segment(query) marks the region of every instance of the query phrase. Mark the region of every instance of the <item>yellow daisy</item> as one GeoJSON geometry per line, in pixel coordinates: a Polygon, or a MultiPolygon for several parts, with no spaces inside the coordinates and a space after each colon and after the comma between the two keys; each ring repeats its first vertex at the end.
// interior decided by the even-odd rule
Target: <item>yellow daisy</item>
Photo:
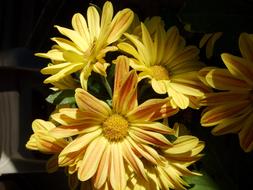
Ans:
{"type": "Polygon", "coordinates": [[[48,133],[51,129],[55,128],[55,126],[52,122],[39,119],[33,120],[32,127],[34,134],[32,134],[29,140],[26,144],[26,148],[30,149],[31,150],[36,150],[46,154],[53,154],[53,156],[48,160],[47,165],[47,171],[51,173],[52,172],[56,171],[58,168],[58,156],[61,151],[67,146],[69,142],[67,140],[63,139],[57,139],[48,133]]]}
{"type": "Polygon", "coordinates": [[[235,56],[224,52],[221,57],[227,69],[215,68],[206,68],[200,71],[200,78],[208,85],[216,89],[220,90],[220,92],[206,94],[204,99],[202,101],[202,105],[207,106],[202,115],[201,122],[202,126],[208,127],[211,126],[216,126],[211,132],[215,135],[221,135],[229,133],[239,133],[240,144],[244,151],[248,152],[253,150],[253,127],[252,129],[253,121],[253,37],[251,34],[241,33],[239,40],[239,45],[242,57],[235,56]]]}
{"type": "Polygon", "coordinates": [[[183,109],[187,108],[189,105],[193,107],[194,102],[193,101],[199,97],[203,96],[203,91],[206,91],[206,87],[200,82],[197,76],[197,71],[203,66],[200,62],[198,57],[199,51],[197,47],[193,46],[186,46],[185,41],[179,34],[178,30],[175,26],[171,28],[166,32],[160,19],[155,18],[149,26],[156,26],[155,33],[152,29],[153,34],[151,36],[150,32],[145,25],[141,22],[142,39],[134,35],[126,34],[124,35],[132,42],[123,42],[118,44],[119,49],[133,56],[130,63],[131,67],[140,72],[139,75],[139,80],[146,78],[148,78],[155,92],[159,94],[163,94],[167,93],[172,99],[173,104],[183,109]],[[157,22],[161,24],[154,24],[157,22]]]}
{"type": "Polygon", "coordinates": [[[147,174],[148,180],[145,180],[140,178],[134,174],[130,176],[128,181],[126,190],[158,190],[179,189],[185,189],[189,185],[181,178],[184,176],[197,175],[201,175],[198,173],[190,171],[187,167],[194,163],[202,157],[202,154],[200,154],[204,147],[204,143],[197,138],[193,136],[188,135],[184,135],[179,137],[174,141],[172,146],[166,149],[161,150],[161,154],[163,157],[163,162],[156,165],[151,163],[145,163],[145,169],[147,174]]]}
{"type": "Polygon", "coordinates": [[[111,3],[107,1],[103,6],[101,18],[97,10],[94,6],[90,6],[87,11],[87,20],[79,13],[77,13],[73,16],[72,21],[73,30],[58,26],[56,27],[60,33],[69,39],[66,39],[57,37],[51,39],[58,44],[52,47],[54,48],[46,53],[38,53],[35,55],[51,59],[53,64],[50,64],[41,70],[42,73],[52,75],[43,82],[48,83],[54,83],[73,73],[80,72],[80,81],[83,88],[87,90],[87,80],[92,71],[96,72],[106,77],[106,67],[109,65],[104,58],[107,52],[112,51],[116,51],[117,47],[113,45],[121,36],[123,32],[125,32],[133,20],[134,14],[130,9],[126,9],[119,11],[113,18],[113,7],[111,3]]]}
{"type": "Polygon", "coordinates": [[[156,164],[161,161],[158,153],[154,147],[170,147],[171,143],[167,140],[163,134],[173,134],[174,130],[160,123],[154,121],[162,118],[170,116],[177,113],[178,109],[172,108],[167,99],[150,99],[138,106],[137,101],[137,73],[133,70],[129,72],[128,57],[120,56],[116,61],[114,88],[112,103],[112,108],[104,102],[98,99],[82,89],[76,89],[75,97],[78,108],[68,108],[60,109],[58,113],[52,115],[52,118],[60,124],[58,127],[51,130],[50,134],[59,139],[73,136],[77,136],[68,146],[63,149],[59,156],[59,165],[62,166],[76,165],[79,181],[85,181],[92,178],[95,188],[99,189],[103,187],[107,184],[118,190],[124,189],[126,185],[125,166],[129,164],[137,175],[147,179],[144,166],[140,158],[141,156],[150,162],[156,164]]]}

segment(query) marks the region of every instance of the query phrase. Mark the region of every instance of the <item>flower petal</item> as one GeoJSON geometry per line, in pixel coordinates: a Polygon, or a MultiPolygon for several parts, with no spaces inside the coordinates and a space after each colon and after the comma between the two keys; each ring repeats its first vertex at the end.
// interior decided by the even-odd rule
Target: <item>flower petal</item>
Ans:
{"type": "Polygon", "coordinates": [[[147,180],[147,177],[144,166],[142,162],[135,154],[131,148],[131,147],[128,141],[123,141],[122,144],[122,150],[123,156],[124,158],[135,172],[137,175],[142,177],[147,180]]]}
{"type": "Polygon", "coordinates": [[[252,129],[253,123],[253,114],[252,112],[249,116],[248,114],[246,121],[244,121],[243,127],[239,133],[240,145],[245,152],[249,152],[253,150],[253,127],[252,129]]]}
{"type": "Polygon", "coordinates": [[[248,112],[249,108],[248,103],[247,101],[244,102],[234,103],[222,105],[215,107],[208,107],[201,117],[201,125],[206,127],[216,125],[220,123],[225,119],[232,118],[248,112]]]}
{"type": "Polygon", "coordinates": [[[228,69],[231,73],[231,74],[240,79],[242,79],[246,81],[249,85],[253,86],[253,69],[252,64],[249,60],[235,56],[225,53],[224,52],[221,56],[222,59],[228,69]]]}
{"type": "Polygon", "coordinates": [[[252,64],[253,60],[253,40],[252,35],[245,33],[241,33],[239,39],[239,46],[242,56],[247,59],[251,61],[252,64]]]}
{"type": "Polygon", "coordinates": [[[75,31],[77,31],[82,38],[84,38],[84,42],[86,42],[87,46],[87,47],[92,43],[90,37],[89,32],[86,21],[82,14],[78,13],[76,13],[72,18],[72,25],[75,31]]]}
{"type": "Polygon", "coordinates": [[[177,113],[178,111],[178,109],[173,108],[170,103],[168,99],[151,99],[146,101],[133,110],[127,113],[126,117],[132,122],[137,123],[141,121],[154,121],[159,119],[168,117],[173,115],[177,113]]]}
{"type": "Polygon", "coordinates": [[[89,30],[90,38],[91,42],[92,42],[96,39],[98,39],[100,31],[100,18],[99,14],[97,10],[94,6],[89,6],[87,12],[87,17],[89,30]]]}
{"type": "Polygon", "coordinates": [[[131,129],[131,126],[139,128],[144,130],[156,132],[164,134],[174,134],[175,132],[175,131],[167,126],[166,126],[159,122],[140,122],[136,123],[131,123],[131,125],[129,126],[131,129]]]}
{"type": "Polygon", "coordinates": [[[112,143],[111,145],[110,143],[111,151],[111,155],[110,172],[110,182],[113,189],[124,189],[126,185],[125,173],[125,169],[123,160],[122,149],[120,144],[118,143],[112,143]]]}
{"type": "Polygon", "coordinates": [[[84,90],[80,88],[79,88],[75,90],[77,91],[76,92],[75,96],[76,102],[80,110],[90,112],[98,115],[97,116],[97,117],[106,119],[111,113],[111,110],[109,106],[104,102],[98,99],[84,90]]]}
{"type": "Polygon", "coordinates": [[[145,144],[149,144],[153,146],[164,147],[171,146],[171,143],[161,134],[155,132],[147,131],[134,127],[131,127],[131,130],[129,130],[129,134],[136,142],[140,142],[145,144]]]}
{"type": "Polygon", "coordinates": [[[230,74],[230,72],[226,69],[213,69],[205,76],[207,83],[212,87],[221,90],[236,90],[249,89],[250,87],[249,85],[242,80],[237,78],[230,74]]]}
{"type": "Polygon", "coordinates": [[[111,28],[110,33],[107,40],[107,43],[110,44],[114,42],[119,39],[122,34],[126,31],[132,22],[134,17],[134,13],[129,9],[124,9],[120,11],[119,11],[114,17],[112,21],[110,26],[111,28]]]}
{"type": "Polygon", "coordinates": [[[94,187],[98,189],[99,189],[103,186],[106,181],[106,180],[109,176],[108,175],[110,171],[109,168],[111,161],[111,150],[110,146],[107,145],[103,154],[97,170],[97,172],[94,181],[94,187]]]}
{"type": "Polygon", "coordinates": [[[99,137],[91,142],[88,147],[82,160],[78,170],[78,179],[81,181],[85,181],[91,178],[96,172],[100,161],[105,150],[107,145],[107,141],[105,138],[101,137],[99,137]]]}

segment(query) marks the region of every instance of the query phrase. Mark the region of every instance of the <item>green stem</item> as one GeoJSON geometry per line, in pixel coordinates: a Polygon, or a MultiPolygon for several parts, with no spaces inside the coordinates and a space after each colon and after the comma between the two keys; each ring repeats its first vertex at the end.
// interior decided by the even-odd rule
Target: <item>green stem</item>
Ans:
{"type": "Polygon", "coordinates": [[[112,90],[109,83],[106,78],[107,77],[102,77],[101,75],[102,80],[107,92],[108,92],[109,95],[112,100],[112,90]]]}

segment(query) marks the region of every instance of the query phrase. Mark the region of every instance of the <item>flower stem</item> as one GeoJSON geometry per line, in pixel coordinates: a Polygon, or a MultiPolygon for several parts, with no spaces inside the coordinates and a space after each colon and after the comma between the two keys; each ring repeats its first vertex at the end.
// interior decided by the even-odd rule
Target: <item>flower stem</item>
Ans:
{"type": "Polygon", "coordinates": [[[106,89],[106,90],[112,100],[112,90],[109,83],[106,78],[107,77],[101,77],[102,79],[102,81],[106,89]]]}

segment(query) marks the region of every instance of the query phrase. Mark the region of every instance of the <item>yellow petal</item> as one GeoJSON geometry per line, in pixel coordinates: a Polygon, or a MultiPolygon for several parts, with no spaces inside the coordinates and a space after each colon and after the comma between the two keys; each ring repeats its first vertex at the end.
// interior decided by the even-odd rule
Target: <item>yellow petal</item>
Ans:
{"type": "Polygon", "coordinates": [[[123,160],[122,149],[120,144],[118,143],[113,143],[111,144],[110,145],[111,149],[111,153],[110,174],[110,182],[113,189],[124,189],[126,185],[125,173],[125,169],[123,160]]]}
{"type": "Polygon", "coordinates": [[[151,63],[154,63],[156,58],[156,54],[155,54],[156,52],[154,46],[154,44],[149,33],[149,32],[146,27],[143,23],[141,23],[142,35],[142,40],[145,47],[148,53],[147,56],[148,56],[147,59],[149,59],[151,63]]]}
{"type": "Polygon", "coordinates": [[[72,25],[75,31],[77,31],[82,38],[84,38],[84,42],[88,43],[87,44],[87,47],[93,42],[91,41],[89,32],[86,21],[82,14],[78,13],[76,13],[72,18],[72,25]]]}
{"type": "Polygon", "coordinates": [[[81,85],[84,90],[87,90],[87,85],[89,76],[91,75],[92,67],[90,63],[87,63],[82,70],[80,76],[80,81],[81,85]]]}
{"type": "Polygon", "coordinates": [[[218,32],[214,33],[210,39],[208,41],[206,47],[206,56],[209,60],[212,56],[213,54],[214,45],[217,40],[221,37],[223,33],[221,32],[218,32]]]}
{"type": "Polygon", "coordinates": [[[110,44],[114,42],[120,38],[122,34],[126,31],[132,22],[134,17],[134,13],[129,9],[126,9],[119,11],[114,17],[110,26],[110,33],[107,40],[107,43],[110,44]]]}
{"type": "Polygon", "coordinates": [[[168,91],[167,90],[166,86],[167,82],[163,80],[157,80],[153,78],[151,80],[151,84],[154,91],[159,94],[164,94],[168,91]]]}
{"type": "Polygon", "coordinates": [[[83,55],[78,54],[72,51],[64,51],[63,54],[64,59],[68,62],[75,63],[79,63],[81,62],[86,63],[86,61],[83,56],[83,55]]]}
{"type": "Polygon", "coordinates": [[[181,93],[176,91],[173,87],[167,87],[167,91],[170,98],[171,96],[172,100],[172,103],[176,104],[179,108],[184,109],[186,109],[189,105],[189,97],[188,97],[185,95],[181,93]]]}
{"type": "Polygon", "coordinates": [[[177,138],[176,141],[173,142],[173,146],[163,151],[167,154],[183,154],[190,151],[197,146],[199,141],[198,138],[197,138],[193,136],[185,135],[177,138]]]}
{"type": "Polygon", "coordinates": [[[91,41],[92,42],[96,39],[98,39],[100,31],[100,17],[98,12],[94,6],[90,6],[87,11],[87,17],[89,30],[91,41]]]}
{"type": "Polygon", "coordinates": [[[77,63],[73,64],[72,62],[72,64],[62,69],[57,73],[47,78],[44,82],[45,83],[49,83],[56,82],[61,79],[79,70],[81,70],[82,66],[83,68],[83,63],[77,63]]]}
{"type": "Polygon", "coordinates": [[[81,37],[79,33],[73,30],[68,29],[63,27],[57,26],[55,26],[61,34],[65,35],[67,37],[75,43],[80,49],[80,50],[85,51],[87,50],[88,46],[87,47],[87,42],[81,37]]]}
{"type": "Polygon", "coordinates": [[[93,66],[93,71],[101,75],[106,77],[107,75],[106,70],[109,65],[110,64],[106,63],[103,64],[99,62],[96,62],[93,66]]]}
{"type": "MultiPolygon", "coordinates": [[[[193,87],[196,87],[190,84],[186,84],[182,83],[171,82],[170,85],[171,88],[176,89],[178,93],[181,93],[185,95],[196,96],[203,96],[204,94],[200,89],[196,88],[193,87]]],[[[197,84],[196,85],[197,87],[197,84]]]]}
{"type": "MultiPolygon", "coordinates": [[[[139,54],[135,48],[129,43],[123,42],[120,43],[116,46],[121,50],[131,55],[138,60],[142,60],[141,56],[139,54]]],[[[137,69],[134,67],[133,67],[133,68],[137,69]]]]}
{"type": "Polygon", "coordinates": [[[82,54],[82,51],[78,48],[76,44],[66,39],[62,38],[58,38],[54,37],[56,38],[51,38],[51,40],[56,42],[59,46],[59,48],[56,49],[59,49],[60,48],[61,53],[63,51],[69,50],[67,51],[72,51],[80,55],[82,54]]]}
{"type": "Polygon", "coordinates": [[[101,130],[96,130],[92,132],[89,132],[91,133],[81,135],[76,138],[65,147],[61,152],[59,156],[59,163],[61,163],[61,160],[70,153],[80,151],[81,149],[85,149],[91,142],[92,141],[99,136],[102,132],[101,130]]]}
{"type": "Polygon", "coordinates": [[[224,53],[221,56],[222,59],[228,69],[231,73],[233,75],[238,78],[243,79],[250,85],[252,86],[253,84],[253,65],[250,61],[243,58],[242,58],[228,54],[224,53]]]}
{"type": "Polygon", "coordinates": [[[104,4],[102,11],[101,22],[101,34],[104,35],[105,35],[106,31],[107,33],[109,29],[109,26],[113,17],[113,7],[111,2],[107,1],[104,4]]]}
{"type": "Polygon", "coordinates": [[[51,49],[53,50],[50,50],[46,53],[35,53],[35,56],[43,57],[44,58],[48,58],[55,61],[64,61],[64,59],[61,51],[55,49],[51,49]]]}
{"type": "Polygon", "coordinates": [[[253,40],[252,35],[245,33],[241,33],[239,39],[239,46],[242,56],[247,59],[251,61],[252,63],[253,61],[253,40]]]}
{"type": "Polygon", "coordinates": [[[79,167],[78,172],[78,179],[81,181],[85,181],[91,178],[96,172],[100,161],[102,157],[104,151],[107,144],[107,140],[105,138],[101,137],[99,137],[91,142],[87,149],[79,167]]]}
{"type": "Polygon", "coordinates": [[[71,66],[71,63],[58,63],[60,64],[51,65],[40,70],[42,71],[39,71],[43,74],[49,74],[53,75],[59,72],[63,69],[67,68],[67,67],[71,66]]]}

